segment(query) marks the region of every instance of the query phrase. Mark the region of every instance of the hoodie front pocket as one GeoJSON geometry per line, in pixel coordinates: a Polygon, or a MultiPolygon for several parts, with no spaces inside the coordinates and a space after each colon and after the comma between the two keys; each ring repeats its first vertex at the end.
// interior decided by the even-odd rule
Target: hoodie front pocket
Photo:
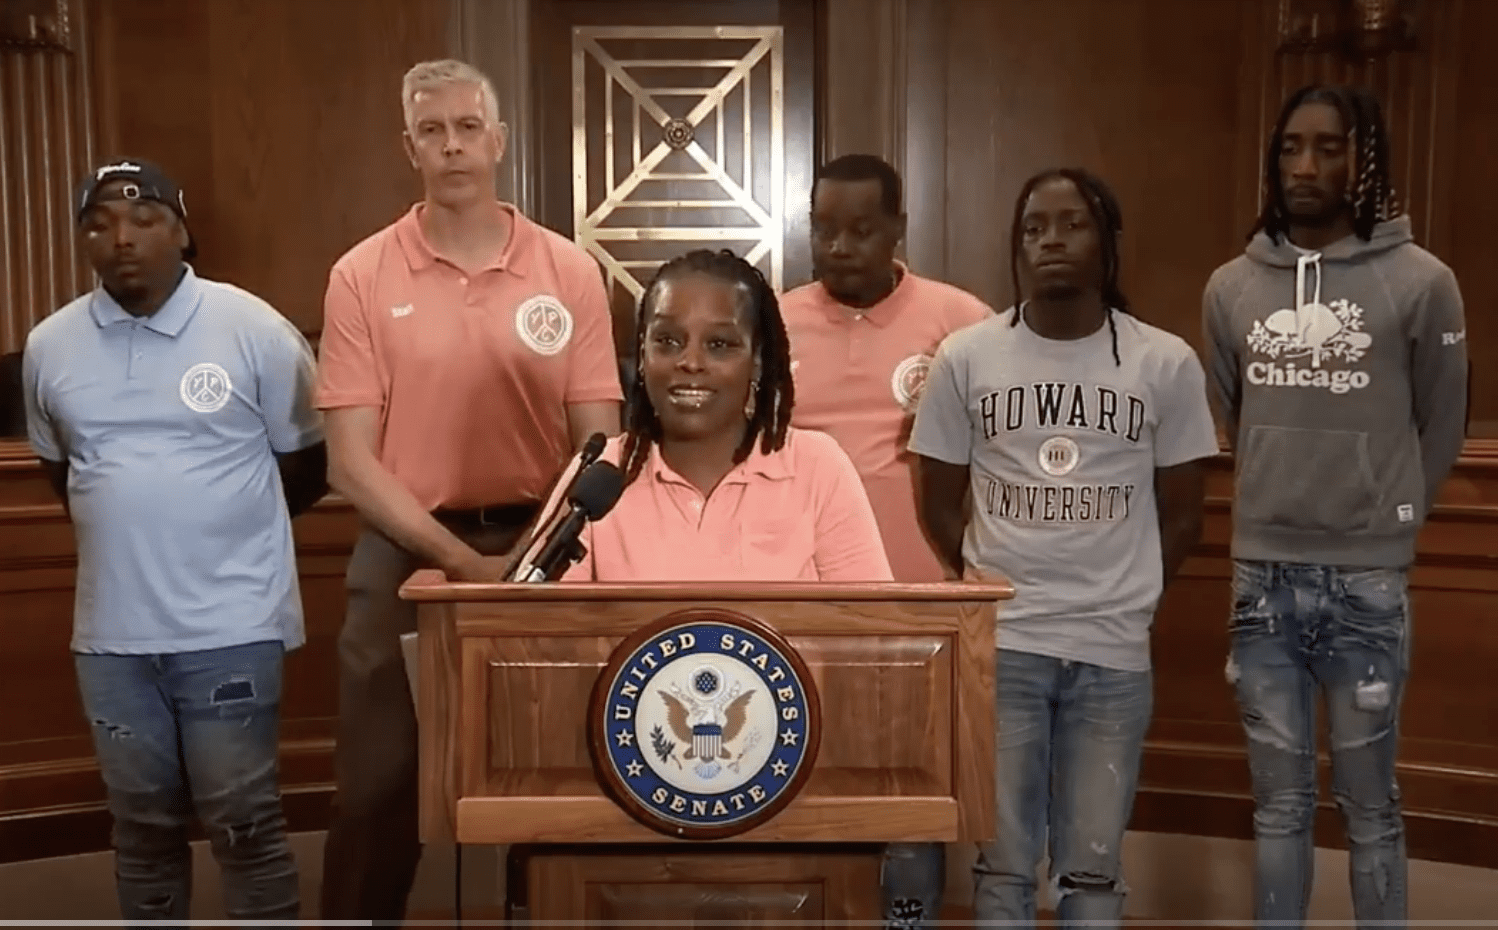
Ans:
{"type": "Polygon", "coordinates": [[[1379,497],[1372,475],[1366,432],[1300,429],[1270,426],[1254,426],[1249,429],[1238,470],[1235,506],[1244,523],[1313,532],[1362,533],[1368,530],[1379,508],[1379,497]]]}

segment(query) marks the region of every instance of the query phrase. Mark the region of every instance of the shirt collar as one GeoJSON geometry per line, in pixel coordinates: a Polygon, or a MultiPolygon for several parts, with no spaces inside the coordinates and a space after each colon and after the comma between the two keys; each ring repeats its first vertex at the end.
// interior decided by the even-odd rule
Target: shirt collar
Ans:
{"type": "MultiPolygon", "coordinates": [[[[761,447],[762,436],[756,438],[755,446],[745,461],[737,465],[726,474],[719,484],[748,484],[750,474],[770,480],[788,480],[794,476],[789,457],[784,446],[776,452],[766,454],[761,447]]],[[[673,470],[663,459],[659,444],[652,443],[647,469],[655,481],[692,487],[690,483],[673,470]]]]}
{"type": "MultiPolygon", "coordinates": [[[[191,266],[184,263],[184,272],[175,289],[165,302],[154,314],[141,320],[143,325],[160,334],[174,338],[178,336],[197,310],[201,302],[202,292],[201,283],[191,266]]],[[[121,322],[131,322],[137,319],[122,308],[101,285],[95,288],[90,303],[90,311],[97,325],[102,327],[121,322]]]]}
{"type": "MultiPolygon", "coordinates": [[[[422,271],[443,260],[432,248],[421,225],[420,218],[426,207],[425,202],[417,202],[394,224],[395,236],[411,270],[422,271]]],[[[498,270],[525,277],[523,258],[532,238],[529,221],[510,204],[499,201],[496,207],[510,216],[512,222],[510,238],[498,257],[486,270],[498,270]]]]}
{"type": "Polygon", "coordinates": [[[864,320],[884,328],[896,319],[911,287],[913,276],[905,264],[897,259],[893,261],[897,277],[895,288],[882,300],[871,307],[861,310],[849,307],[839,301],[823,288],[823,308],[829,319],[834,323],[864,320]]]}

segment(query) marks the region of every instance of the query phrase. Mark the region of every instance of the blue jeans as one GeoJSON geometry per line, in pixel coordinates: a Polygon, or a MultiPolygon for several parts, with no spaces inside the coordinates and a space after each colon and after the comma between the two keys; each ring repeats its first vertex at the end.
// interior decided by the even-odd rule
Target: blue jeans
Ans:
{"type": "Polygon", "coordinates": [[[1121,919],[1126,889],[1121,877],[1121,847],[1133,806],[1143,744],[1153,708],[1152,673],[1122,671],[1000,648],[997,671],[997,839],[982,846],[975,867],[974,910],[980,926],[1036,923],[1036,871],[1049,842],[1051,884],[1061,927],[1116,925],[1121,919]]]}
{"type": "Polygon", "coordinates": [[[283,648],[281,642],[262,642],[215,650],[157,655],[74,655],[78,680],[112,814],[118,899],[123,920],[175,921],[188,919],[192,876],[188,830],[195,811],[201,819],[222,872],[225,913],[233,920],[293,920],[299,917],[299,878],[287,839],[277,779],[279,704],[282,685],[283,648]]]}
{"type": "Polygon", "coordinates": [[[1317,689],[1324,693],[1328,719],[1333,793],[1346,825],[1354,915],[1360,926],[1401,924],[1407,917],[1407,857],[1396,772],[1399,707],[1409,666],[1409,612],[1406,572],[1402,569],[1345,569],[1325,566],[1238,561],[1234,566],[1231,652],[1226,674],[1235,688],[1245,731],[1255,799],[1256,872],[1255,919],[1299,924],[1305,920],[1312,887],[1317,770],[1315,713],[1317,689]]]}
{"type": "Polygon", "coordinates": [[[881,863],[883,930],[924,930],[936,926],[946,879],[945,846],[939,843],[899,843],[886,846],[881,863]]]}

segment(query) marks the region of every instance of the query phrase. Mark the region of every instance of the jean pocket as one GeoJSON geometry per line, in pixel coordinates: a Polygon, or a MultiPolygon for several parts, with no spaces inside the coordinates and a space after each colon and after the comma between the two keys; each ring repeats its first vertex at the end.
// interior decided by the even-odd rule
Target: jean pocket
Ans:
{"type": "Polygon", "coordinates": [[[1233,561],[1232,604],[1229,619],[1229,630],[1234,633],[1247,632],[1270,626],[1272,615],[1271,603],[1272,573],[1269,563],[1257,562],[1233,561]]]}
{"type": "Polygon", "coordinates": [[[1341,578],[1340,629],[1338,638],[1346,650],[1360,649],[1399,657],[1401,664],[1408,663],[1408,601],[1406,572],[1398,569],[1375,569],[1342,573],[1341,578]]]}
{"type": "Polygon", "coordinates": [[[1402,569],[1370,569],[1340,572],[1340,583],[1343,609],[1351,617],[1369,621],[1403,622],[1407,600],[1407,574],[1402,569]]]}

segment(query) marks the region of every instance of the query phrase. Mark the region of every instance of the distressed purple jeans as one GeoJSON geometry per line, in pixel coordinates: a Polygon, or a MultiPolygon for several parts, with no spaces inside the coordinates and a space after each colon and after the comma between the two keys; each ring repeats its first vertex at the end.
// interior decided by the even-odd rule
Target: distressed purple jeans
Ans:
{"type": "Polygon", "coordinates": [[[154,655],[74,655],[78,680],[112,814],[118,900],[125,921],[183,921],[189,916],[192,878],[188,828],[195,813],[201,819],[222,872],[225,913],[232,920],[296,920],[299,916],[299,874],[288,844],[278,785],[277,755],[283,652],[281,642],[261,642],[214,650],[154,655]]]}
{"type": "Polygon", "coordinates": [[[1314,857],[1313,825],[1317,795],[1316,696],[1321,691],[1327,707],[1333,794],[1344,818],[1350,857],[1351,896],[1358,927],[1398,927],[1407,919],[1407,855],[1396,772],[1399,707],[1409,667],[1410,618],[1406,571],[1239,561],[1234,566],[1231,650],[1226,675],[1235,688],[1245,731],[1256,806],[1254,817],[1256,844],[1255,920],[1280,927],[1303,925],[1311,893],[1314,857]]]}

